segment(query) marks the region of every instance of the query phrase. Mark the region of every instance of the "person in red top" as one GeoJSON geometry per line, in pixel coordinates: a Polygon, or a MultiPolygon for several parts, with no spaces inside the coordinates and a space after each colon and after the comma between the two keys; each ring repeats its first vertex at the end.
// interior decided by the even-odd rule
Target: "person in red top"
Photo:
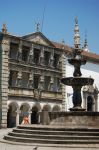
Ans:
{"type": "Polygon", "coordinates": [[[24,116],[22,123],[23,124],[29,124],[29,120],[28,116],[24,116]]]}

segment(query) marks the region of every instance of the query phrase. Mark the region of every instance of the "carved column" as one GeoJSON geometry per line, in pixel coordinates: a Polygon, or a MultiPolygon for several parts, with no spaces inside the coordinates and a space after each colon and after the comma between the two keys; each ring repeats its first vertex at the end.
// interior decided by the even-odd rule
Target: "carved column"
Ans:
{"type": "Polygon", "coordinates": [[[40,77],[39,88],[41,90],[45,89],[44,88],[44,77],[43,75],[40,77]]]}
{"type": "Polygon", "coordinates": [[[31,72],[29,78],[29,82],[28,86],[29,88],[33,88],[33,74],[31,72]]]}
{"type": "Polygon", "coordinates": [[[22,61],[22,41],[20,41],[19,45],[18,56],[18,60],[21,61],[22,61]]]}
{"type": "Polygon", "coordinates": [[[50,82],[50,86],[49,90],[53,91],[53,87],[54,79],[52,76],[50,82]]]}
{"type": "Polygon", "coordinates": [[[40,64],[43,65],[44,65],[44,49],[45,48],[41,49],[40,58],[40,64]]]}
{"type": "Polygon", "coordinates": [[[19,116],[21,115],[18,115],[22,112],[18,109],[17,108],[16,115],[16,126],[20,125],[19,124],[19,116]]]}
{"type": "Polygon", "coordinates": [[[41,111],[38,111],[38,124],[42,123],[41,122],[41,111]]]}
{"type": "Polygon", "coordinates": [[[17,86],[21,87],[19,86],[21,86],[22,78],[22,72],[20,70],[18,73],[17,82],[17,86]]]}
{"type": "Polygon", "coordinates": [[[52,67],[53,69],[54,57],[54,50],[51,51],[50,62],[50,67],[52,67]]]}
{"type": "Polygon", "coordinates": [[[30,50],[29,58],[29,62],[32,63],[33,63],[33,58],[34,52],[33,43],[30,50]]]}

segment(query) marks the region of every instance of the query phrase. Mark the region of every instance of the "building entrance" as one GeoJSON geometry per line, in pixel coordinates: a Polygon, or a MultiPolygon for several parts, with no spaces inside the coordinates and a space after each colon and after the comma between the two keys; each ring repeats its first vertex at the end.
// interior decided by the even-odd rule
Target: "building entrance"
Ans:
{"type": "Polygon", "coordinates": [[[31,120],[31,124],[38,124],[38,108],[37,107],[33,107],[32,109],[31,120]]]}
{"type": "Polygon", "coordinates": [[[93,111],[93,98],[90,96],[88,96],[87,99],[87,111],[93,111]]]}
{"type": "Polygon", "coordinates": [[[13,106],[11,105],[10,105],[8,110],[7,117],[7,126],[8,128],[12,128],[16,126],[16,111],[15,113],[16,109],[13,104],[13,106]]]}

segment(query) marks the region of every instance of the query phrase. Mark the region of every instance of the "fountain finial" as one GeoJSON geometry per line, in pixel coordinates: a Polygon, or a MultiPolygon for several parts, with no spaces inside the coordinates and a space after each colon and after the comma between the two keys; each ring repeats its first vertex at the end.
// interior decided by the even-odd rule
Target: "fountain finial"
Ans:
{"type": "Polygon", "coordinates": [[[80,47],[80,36],[79,32],[78,19],[79,18],[75,17],[75,22],[74,35],[74,45],[76,49],[79,49],[80,47]]]}
{"type": "Polygon", "coordinates": [[[75,20],[75,24],[78,24],[78,19],[76,15],[75,20]]]}

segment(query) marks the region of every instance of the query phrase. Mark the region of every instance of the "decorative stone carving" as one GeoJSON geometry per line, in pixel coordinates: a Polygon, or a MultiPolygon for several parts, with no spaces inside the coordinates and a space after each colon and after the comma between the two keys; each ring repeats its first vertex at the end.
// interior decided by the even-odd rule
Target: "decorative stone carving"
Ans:
{"type": "Polygon", "coordinates": [[[51,77],[49,90],[51,90],[52,92],[53,88],[54,78],[52,77],[51,77]]]}
{"type": "Polygon", "coordinates": [[[30,73],[29,80],[29,85],[28,83],[29,88],[33,88],[33,75],[34,74],[30,73]]]}
{"type": "Polygon", "coordinates": [[[32,63],[33,63],[33,58],[34,52],[33,43],[30,50],[29,58],[29,62],[32,63]]]}
{"type": "Polygon", "coordinates": [[[54,50],[52,50],[50,58],[50,66],[53,67],[54,59],[54,50]]]}
{"type": "Polygon", "coordinates": [[[40,54],[40,64],[43,65],[44,65],[44,47],[43,47],[40,54]]]}
{"type": "Polygon", "coordinates": [[[7,33],[7,28],[5,23],[4,22],[2,29],[2,33],[5,34],[7,33]]]}
{"type": "Polygon", "coordinates": [[[18,60],[21,61],[22,59],[22,41],[20,41],[18,54],[18,60]]]}
{"type": "Polygon", "coordinates": [[[18,72],[17,82],[17,86],[21,86],[22,74],[22,72],[18,72]]]}
{"type": "Polygon", "coordinates": [[[44,76],[40,76],[39,89],[42,90],[44,89],[44,76]]]}

